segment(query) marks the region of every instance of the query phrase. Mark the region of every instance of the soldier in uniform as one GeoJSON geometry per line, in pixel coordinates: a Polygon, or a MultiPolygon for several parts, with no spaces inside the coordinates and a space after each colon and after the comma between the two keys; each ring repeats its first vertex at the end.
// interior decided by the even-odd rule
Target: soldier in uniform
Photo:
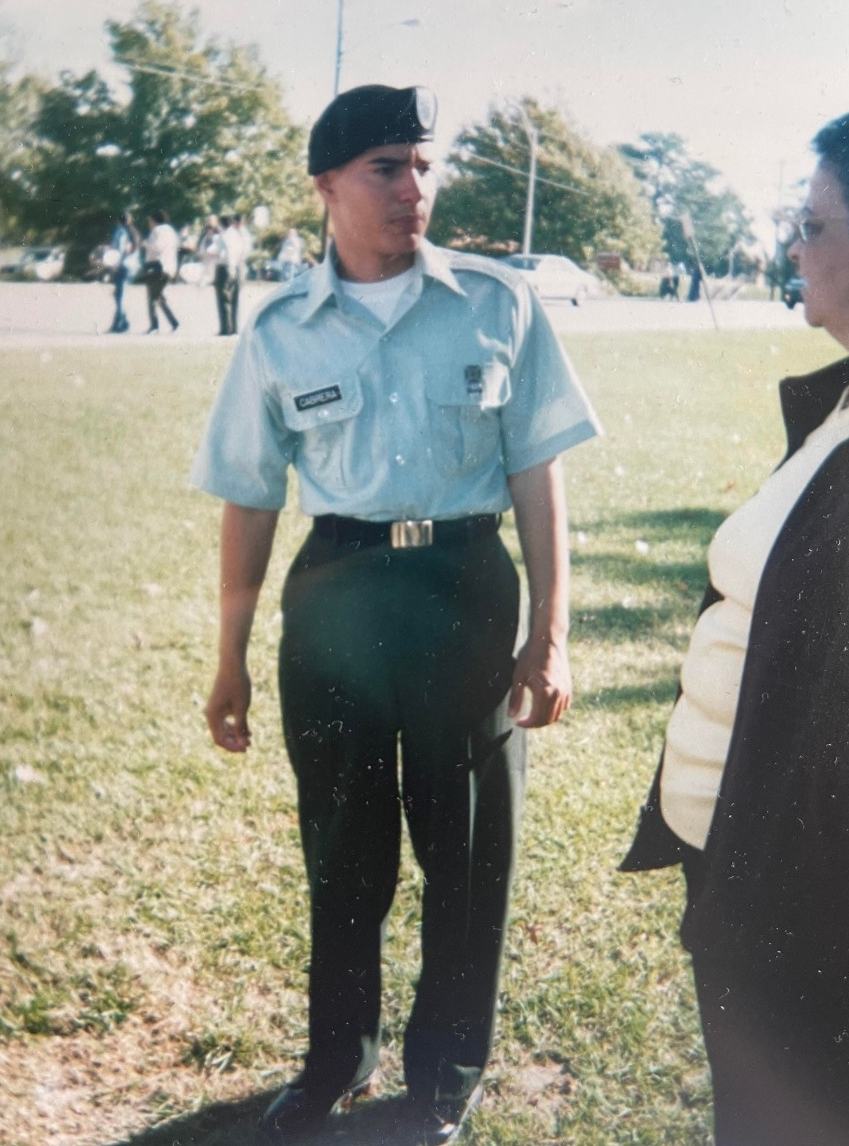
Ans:
{"type": "Polygon", "coordinates": [[[424,239],[435,193],[430,151],[436,108],[430,91],[368,85],[337,96],[310,133],[309,170],[329,212],[334,238],[326,261],[271,294],[254,315],[233,357],[194,468],[194,484],[225,500],[221,544],[221,629],[219,667],[206,712],[213,738],[224,750],[243,752],[249,747],[247,645],[291,465],[298,477],[301,507],[314,523],[285,580],[279,674],[286,745],[297,781],[301,832],[310,892],[309,1048],[303,1070],[271,1105],[261,1124],[260,1141],[279,1145],[320,1124],[347,1096],[365,1092],[379,1061],[382,933],[397,881],[402,812],[424,877],[421,930],[421,974],[405,1034],[404,1064],[409,1114],[426,1143],[450,1142],[477,1101],[490,1048],[523,788],[526,729],[555,722],[569,705],[567,520],[559,453],[597,433],[595,417],[534,294],[515,272],[489,259],[437,249],[424,239]],[[513,507],[528,579],[531,617],[527,638],[518,649],[519,578],[498,533],[502,513],[513,507]]]}

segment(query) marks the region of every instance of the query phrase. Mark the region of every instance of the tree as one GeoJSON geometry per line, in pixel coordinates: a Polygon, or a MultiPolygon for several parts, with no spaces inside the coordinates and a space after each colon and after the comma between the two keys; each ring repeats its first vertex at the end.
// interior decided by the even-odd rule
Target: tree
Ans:
{"type": "Polygon", "coordinates": [[[17,238],[25,236],[19,216],[26,198],[18,184],[18,170],[31,146],[30,129],[44,92],[43,84],[30,76],[16,81],[10,77],[12,65],[4,60],[0,65],[0,122],[4,125],[0,136],[0,234],[17,238]]]}
{"type": "Polygon", "coordinates": [[[585,264],[600,250],[619,250],[628,261],[640,266],[659,249],[659,235],[636,180],[615,150],[595,148],[569,123],[558,109],[542,107],[528,97],[520,105],[491,110],[487,122],[470,127],[459,136],[448,158],[449,180],[437,199],[432,231],[435,240],[493,254],[517,246],[523,237],[529,166],[529,143],[524,116],[537,128],[539,142],[533,244],[535,250],[564,254],[585,264]]]}
{"type": "Polygon", "coordinates": [[[296,225],[307,230],[318,228],[318,211],[302,162],[303,132],[285,114],[280,86],[266,75],[255,49],[202,40],[197,11],[184,15],[176,4],[145,0],[129,22],[108,21],[107,28],[115,61],[127,71],[129,96],[121,101],[95,70],[81,77],[64,72],[58,86],[45,92],[32,124],[33,144],[12,173],[17,195],[14,207],[29,230],[56,240],[68,240],[86,250],[96,242],[119,210],[132,208],[142,221],[150,210],[162,206],[177,223],[191,223],[210,212],[241,210],[245,214],[258,204],[268,205],[277,226],[296,225]]]}
{"type": "Polygon", "coordinates": [[[721,173],[713,167],[692,157],[683,138],[675,133],[644,133],[636,144],[621,145],[620,151],[643,186],[652,205],[653,217],[662,230],[666,254],[673,263],[692,261],[691,248],[682,231],[680,218],[686,211],[692,218],[700,253],[706,270],[714,275],[727,272],[731,252],[740,246],[754,242],[750,217],[740,199],[723,184],[721,173]]]}

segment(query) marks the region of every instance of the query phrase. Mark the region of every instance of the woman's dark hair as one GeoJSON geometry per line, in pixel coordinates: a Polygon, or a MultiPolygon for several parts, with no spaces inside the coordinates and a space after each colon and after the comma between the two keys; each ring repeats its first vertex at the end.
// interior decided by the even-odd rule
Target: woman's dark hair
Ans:
{"type": "Polygon", "coordinates": [[[812,147],[822,162],[829,164],[837,175],[845,203],[849,208],[849,112],[829,123],[818,132],[813,141],[812,147]]]}

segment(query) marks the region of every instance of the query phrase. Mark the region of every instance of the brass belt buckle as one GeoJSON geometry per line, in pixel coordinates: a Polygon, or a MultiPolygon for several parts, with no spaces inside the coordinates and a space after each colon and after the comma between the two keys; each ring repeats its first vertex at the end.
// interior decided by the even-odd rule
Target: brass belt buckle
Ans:
{"type": "Polygon", "coordinates": [[[425,547],[433,545],[433,521],[429,519],[417,521],[413,520],[395,521],[390,524],[390,543],[392,548],[404,548],[425,547]]]}

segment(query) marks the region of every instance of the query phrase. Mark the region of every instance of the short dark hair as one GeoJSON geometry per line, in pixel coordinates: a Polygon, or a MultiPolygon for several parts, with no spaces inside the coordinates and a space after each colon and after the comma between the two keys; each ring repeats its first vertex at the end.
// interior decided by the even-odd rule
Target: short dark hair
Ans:
{"type": "Polygon", "coordinates": [[[157,224],[169,223],[170,219],[168,214],[165,210],[159,209],[151,211],[151,219],[157,224]]]}
{"type": "Polygon", "coordinates": [[[820,130],[813,140],[813,148],[822,162],[833,168],[838,178],[845,203],[849,208],[849,113],[833,120],[820,130]]]}

